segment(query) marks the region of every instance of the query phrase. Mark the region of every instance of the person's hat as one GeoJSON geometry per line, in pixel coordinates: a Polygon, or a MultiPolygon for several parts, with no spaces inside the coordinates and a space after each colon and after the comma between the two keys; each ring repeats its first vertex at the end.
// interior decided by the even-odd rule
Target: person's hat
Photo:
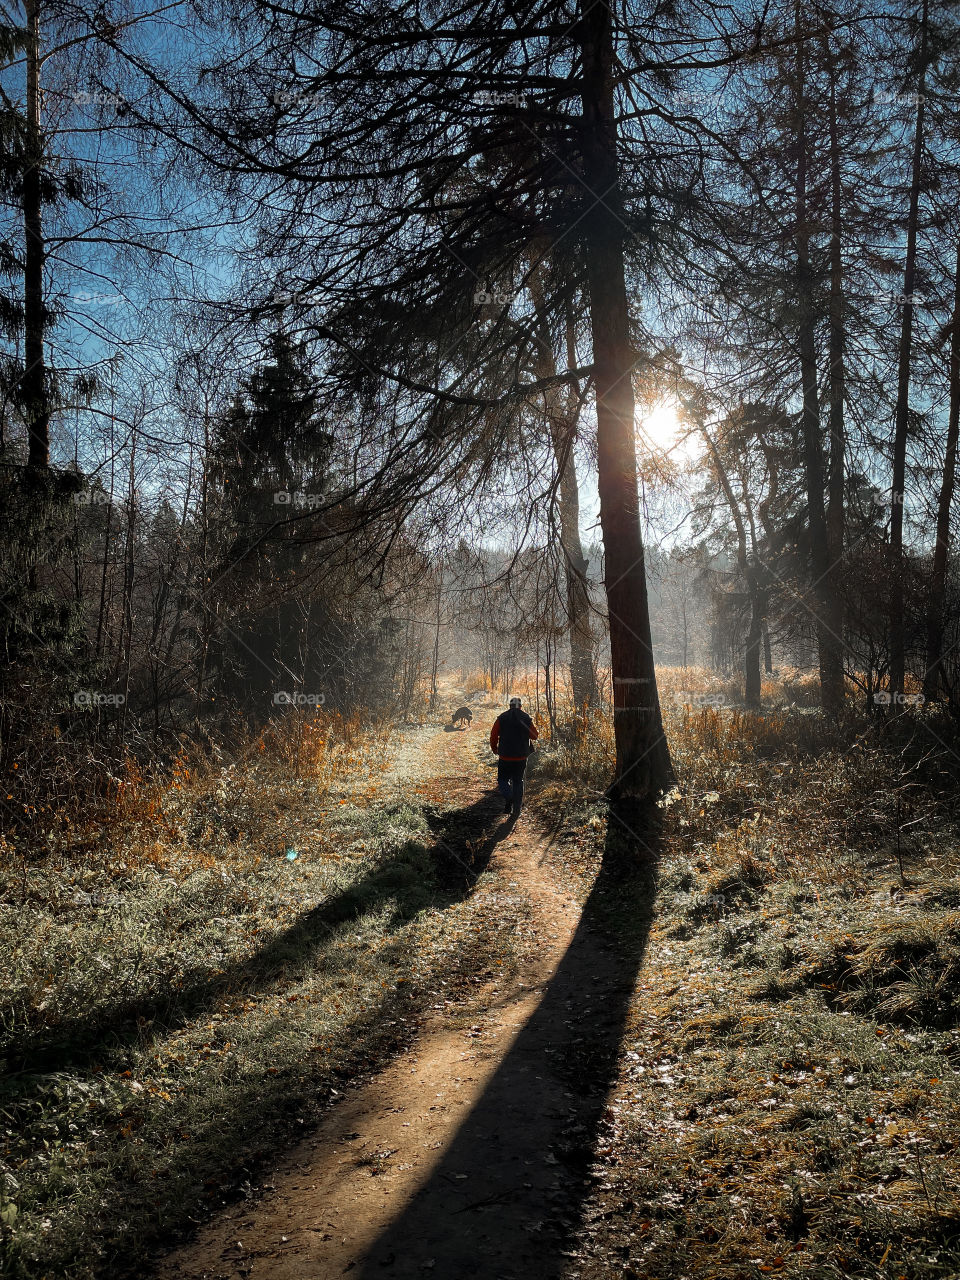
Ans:
{"type": "Polygon", "coordinates": [[[509,701],[510,707],[521,707],[522,703],[520,697],[512,697],[509,701]]]}

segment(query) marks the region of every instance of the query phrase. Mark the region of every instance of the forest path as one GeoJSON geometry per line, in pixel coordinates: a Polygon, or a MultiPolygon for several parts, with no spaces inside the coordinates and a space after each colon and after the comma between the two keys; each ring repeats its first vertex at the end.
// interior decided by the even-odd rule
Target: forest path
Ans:
{"type": "Polygon", "coordinates": [[[462,1010],[441,1008],[425,1022],[410,1049],[370,1080],[349,1091],[314,1132],[280,1161],[258,1203],[232,1206],[200,1230],[195,1240],[160,1261],[155,1280],[324,1280],[350,1273],[353,1277],[483,1277],[491,1280],[562,1275],[564,1235],[576,1218],[597,1124],[605,1105],[607,1071],[590,1071],[597,1054],[613,1061],[619,1040],[617,1017],[604,1014],[611,997],[615,1006],[633,986],[622,962],[582,924],[580,907],[555,879],[547,861],[549,837],[526,809],[516,824],[501,814],[492,772],[483,768],[475,749],[489,717],[463,733],[414,731],[420,791],[435,794],[465,813],[492,853],[484,883],[493,912],[502,893],[526,897],[534,934],[517,978],[480,988],[465,1028],[462,1010]]]}

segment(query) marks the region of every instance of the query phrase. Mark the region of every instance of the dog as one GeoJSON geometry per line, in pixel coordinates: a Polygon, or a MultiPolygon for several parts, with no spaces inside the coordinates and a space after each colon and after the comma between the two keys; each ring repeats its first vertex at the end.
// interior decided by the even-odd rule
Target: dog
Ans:
{"type": "Polygon", "coordinates": [[[451,720],[451,724],[455,726],[460,722],[461,725],[464,721],[468,725],[472,723],[472,712],[468,707],[462,706],[453,713],[451,720]]]}

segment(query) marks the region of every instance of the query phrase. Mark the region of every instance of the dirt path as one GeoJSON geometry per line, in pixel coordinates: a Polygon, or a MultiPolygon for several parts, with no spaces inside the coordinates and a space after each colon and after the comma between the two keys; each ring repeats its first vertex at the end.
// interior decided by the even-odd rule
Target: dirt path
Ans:
{"type": "MultiPolygon", "coordinates": [[[[604,1070],[583,1081],[576,1063],[604,1042],[603,1006],[633,985],[616,960],[581,924],[579,907],[554,881],[545,862],[546,837],[527,814],[497,843],[489,870],[533,903],[537,946],[512,988],[481,994],[473,1025],[464,1030],[461,1017],[439,1012],[425,1025],[412,1048],[369,1082],[351,1091],[312,1135],[282,1159],[261,1202],[233,1207],[202,1229],[193,1243],[168,1256],[156,1271],[156,1280],[209,1280],[249,1276],[256,1280],[389,1276],[485,1277],[490,1280],[561,1275],[563,1224],[574,1217],[596,1124],[605,1103],[604,1070]],[[584,1015],[590,1017],[590,1036],[584,1036],[584,1015]]],[[[470,749],[471,735],[420,736],[421,763],[435,772],[430,783],[465,806],[477,804],[494,779],[477,768],[470,749]]],[[[616,1014],[607,1025],[607,1057],[615,1054],[616,1014]]]]}

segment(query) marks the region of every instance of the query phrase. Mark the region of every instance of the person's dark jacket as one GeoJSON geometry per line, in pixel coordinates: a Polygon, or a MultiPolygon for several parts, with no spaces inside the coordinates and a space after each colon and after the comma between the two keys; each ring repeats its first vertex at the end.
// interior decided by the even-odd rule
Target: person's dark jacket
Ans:
{"type": "Polygon", "coordinates": [[[538,738],[538,732],[531,718],[521,708],[510,708],[499,716],[492,726],[490,737],[490,748],[498,754],[501,760],[517,761],[527,759],[530,753],[530,740],[538,738]]]}

